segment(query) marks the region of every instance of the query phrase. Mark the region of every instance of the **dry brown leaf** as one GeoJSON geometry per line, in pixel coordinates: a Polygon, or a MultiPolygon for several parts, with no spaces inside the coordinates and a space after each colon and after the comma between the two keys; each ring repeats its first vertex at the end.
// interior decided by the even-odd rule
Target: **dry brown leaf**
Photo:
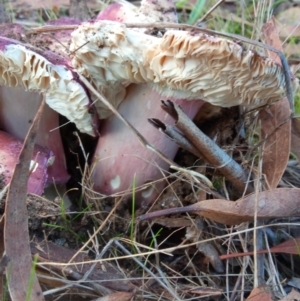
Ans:
{"type": "MultiPolygon", "coordinates": [[[[288,117],[291,115],[289,102],[287,98],[283,98],[269,108],[260,111],[261,127],[262,137],[265,141],[263,147],[263,173],[266,177],[269,186],[266,188],[276,188],[282,176],[288,162],[290,150],[291,132],[291,121],[288,117]]],[[[275,23],[274,19],[270,19],[263,27],[263,33],[267,44],[276,48],[282,51],[281,43],[275,23]]],[[[270,51],[269,56],[280,64],[282,64],[278,56],[270,51]]]]}
{"type": "Polygon", "coordinates": [[[92,301],[127,301],[131,300],[134,296],[134,293],[130,292],[131,293],[125,292],[116,292],[118,293],[113,293],[106,296],[100,297],[92,301]]]}
{"type": "Polygon", "coordinates": [[[300,301],[300,293],[297,291],[293,289],[292,290],[292,291],[286,296],[279,301],[300,301]]]}
{"type": "Polygon", "coordinates": [[[6,253],[11,261],[6,270],[6,274],[9,275],[9,281],[7,283],[11,299],[14,301],[26,300],[29,296],[31,301],[42,301],[44,298],[35,273],[31,273],[32,265],[31,253],[29,243],[28,217],[26,201],[27,195],[27,185],[29,174],[30,163],[34,147],[35,140],[39,125],[40,118],[44,107],[44,100],[43,100],[25,139],[22,149],[11,180],[7,195],[5,209],[4,245],[6,253]]]}
{"type": "Polygon", "coordinates": [[[257,287],[252,290],[251,293],[246,300],[247,301],[273,301],[271,293],[267,292],[265,287],[257,287]]]}
{"type": "Polygon", "coordinates": [[[192,221],[188,219],[184,218],[161,218],[155,220],[155,223],[168,228],[175,228],[188,227],[192,226],[192,221]]]}
{"type": "Polygon", "coordinates": [[[257,202],[257,219],[259,220],[273,218],[280,218],[296,216],[300,216],[300,189],[296,188],[280,188],[276,189],[264,191],[257,194],[251,194],[234,202],[222,199],[216,199],[201,201],[189,206],[167,209],[148,213],[139,217],[139,220],[144,220],[177,213],[193,212],[214,221],[229,225],[235,225],[244,222],[250,222],[254,220],[256,204],[257,202]]]}
{"type": "MultiPolygon", "coordinates": [[[[273,247],[269,249],[259,250],[255,253],[259,254],[274,253],[283,253],[296,255],[300,255],[300,237],[296,237],[298,238],[292,238],[289,240],[285,242],[273,247]]],[[[242,253],[237,253],[222,255],[220,257],[221,260],[238,257],[245,256],[250,256],[254,254],[254,252],[246,252],[242,253]]]]}

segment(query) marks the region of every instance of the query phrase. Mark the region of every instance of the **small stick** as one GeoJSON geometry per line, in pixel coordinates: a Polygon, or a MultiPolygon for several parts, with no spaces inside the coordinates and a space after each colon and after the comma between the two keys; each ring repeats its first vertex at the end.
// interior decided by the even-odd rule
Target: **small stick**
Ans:
{"type": "Polygon", "coordinates": [[[176,126],[199,151],[204,158],[205,159],[216,168],[230,181],[234,184],[237,189],[241,192],[251,193],[253,190],[249,184],[247,185],[248,176],[241,166],[235,161],[224,151],[215,143],[198,128],[196,126],[188,117],[182,110],[179,106],[170,101],[162,101],[162,107],[176,122],[176,126]]]}
{"type": "Polygon", "coordinates": [[[163,133],[179,146],[184,149],[188,151],[198,157],[202,156],[198,149],[181,133],[173,127],[165,124],[159,120],[154,118],[150,119],[148,119],[149,122],[161,132],[163,133]]]}

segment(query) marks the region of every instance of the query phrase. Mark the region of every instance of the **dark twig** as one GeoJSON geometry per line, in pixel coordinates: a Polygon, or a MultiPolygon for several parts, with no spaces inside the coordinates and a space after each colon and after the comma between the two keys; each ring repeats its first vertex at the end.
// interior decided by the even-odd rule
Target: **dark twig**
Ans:
{"type": "Polygon", "coordinates": [[[188,151],[198,157],[202,156],[200,152],[198,150],[191,142],[186,139],[187,138],[175,128],[169,125],[164,124],[164,123],[157,119],[148,119],[149,122],[160,131],[165,134],[180,147],[188,151]]]}
{"type": "Polygon", "coordinates": [[[168,114],[174,118],[176,122],[176,126],[187,138],[200,152],[204,158],[212,165],[220,171],[228,180],[232,182],[239,191],[249,193],[253,191],[252,187],[247,183],[248,177],[246,173],[240,165],[235,161],[225,152],[217,145],[196,126],[188,117],[182,110],[179,106],[170,101],[162,101],[162,107],[168,114]]]}

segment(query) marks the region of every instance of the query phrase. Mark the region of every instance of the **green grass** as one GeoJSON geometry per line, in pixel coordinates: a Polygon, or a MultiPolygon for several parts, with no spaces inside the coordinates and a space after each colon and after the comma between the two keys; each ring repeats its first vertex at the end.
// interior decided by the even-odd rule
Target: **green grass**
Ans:
{"type": "Polygon", "coordinates": [[[29,278],[28,288],[26,296],[26,301],[30,301],[31,299],[32,291],[35,279],[36,273],[36,267],[38,260],[38,255],[36,254],[33,259],[32,265],[29,278]]]}
{"type": "Polygon", "coordinates": [[[159,237],[160,234],[164,228],[160,228],[154,235],[150,243],[149,247],[152,248],[155,242],[157,237],[159,237]]]}
{"type": "Polygon", "coordinates": [[[63,198],[61,198],[60,207],[61,211],[60,209],[61,216],[63,223],[63,225],[58,225],[50,223],[43,223],[43,225],[51,228],[56,229],[62,230],[71,234],[79,241],[81,242],[85,242],[88,238],[87,236],[83,237],[77,233],[72,230],[73,225],[75,221],[81,217],[84,213],[90,210],[92,205],[88,206],[79,212],[74,216],[71,218],[68,217],[63,198]]]}

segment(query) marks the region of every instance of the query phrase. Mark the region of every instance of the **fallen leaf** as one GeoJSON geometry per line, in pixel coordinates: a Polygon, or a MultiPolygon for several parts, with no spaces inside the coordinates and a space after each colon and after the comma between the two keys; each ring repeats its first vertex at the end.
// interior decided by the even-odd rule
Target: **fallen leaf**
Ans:
{"type": "Polygon", "coordinates": [[[35,301],[42,301],[44,298],[35,273],[32,273],[32,261],[29,243],[28,217],[26,201],[27,195],[27,186],[30,170],[30,162],[34,148],[34,144],[39,125],[40,118],[44,107],[44,100],[43,100],[25,139],[23,147],[20,153],[18,161],[15,167],[14,171],[7,194],[5,209],[4,245],[6,254],[11,261],[6,270],[6,273],[9,278],[7,282],[10,295],[12,301],[28,300],[35,301]]]}
{"type": "MultiPolygon", "coordinates": [[[[262,170],[268,183],[267,189],[276,188],[286,168],[290,153],[291,133],[291,119],[289,118],[291,114],[289,100],[285,97],[274,104],[267,109],[260,110],[262,140],[264,140],[263,149],[263,163],[262,170]]],[[[275,23],[274,19],[272,17],[262,28],[266,43],[275,48],[282,51],[281,43],[275,23]]],[[[269,56],[279,64],[282,64],[277,54],[273,52],[269,52],[269,56]]]]}
{"type": "Polygon", "coordinates": [[[184,218],[160,218],[162,219],[157,219],[156,218],[155,223],[163,226],[169,228],[176,228],[187,227],[192,226],[192,221],[188,219],[184,218]]]}
{"type": "Polygon", "coordinates": [[[300,301],[300,293],[293,289],[289,294],[280,300],[281,301],[300,301]]]}
{"type": "Polygon", "coordinates": [[[265,287],[257,287],[252,290],[251,293],[246,300],[247,301],[273,301],[271,293],[267,292],[265,287]]]}
{"type": "Polygon", "coordinates": [[[125,292],[116,292],[118,293],[114,293],[101,297],[100,297],[94,300],[95,301],[127,301],[131,300],[134,296],[134,293],[130,292],[131,293],[125,292]]]}
{"type": "Polygon", "coordinates": [[[251,194],[234,202],[222,199],[216,199],[201,201],[189,206],[173,208],[147,213],[137,218],[141,221],[167,215],[179,213],[194,213],[214,221],[217,222],[229,225],[235,225],[244,222],[250,222],[254,220],[254,218],[257,202],[257,219],[260,220],[272,218],[280,218],[296,216],[300,216],[300,189],[296,188],[278,188],[276,189],[264,191],[257,194],[251,194]]]}
{"type": "MultiPolygon", "coordinates": [[[[274,253],[284,253],[289,254],[300,255],[300,237],[296,237],[298,238],[292,238],[285,242],[273,247],[269,249],[259,250],[255,253],[259,254],[274,253]]],[[[219,257],[221,260],[238,257],[245,256],[250,256],[254,254],[254,252],[246,252],[242,253],[237,253],[222,255],[219,257]]]]}

